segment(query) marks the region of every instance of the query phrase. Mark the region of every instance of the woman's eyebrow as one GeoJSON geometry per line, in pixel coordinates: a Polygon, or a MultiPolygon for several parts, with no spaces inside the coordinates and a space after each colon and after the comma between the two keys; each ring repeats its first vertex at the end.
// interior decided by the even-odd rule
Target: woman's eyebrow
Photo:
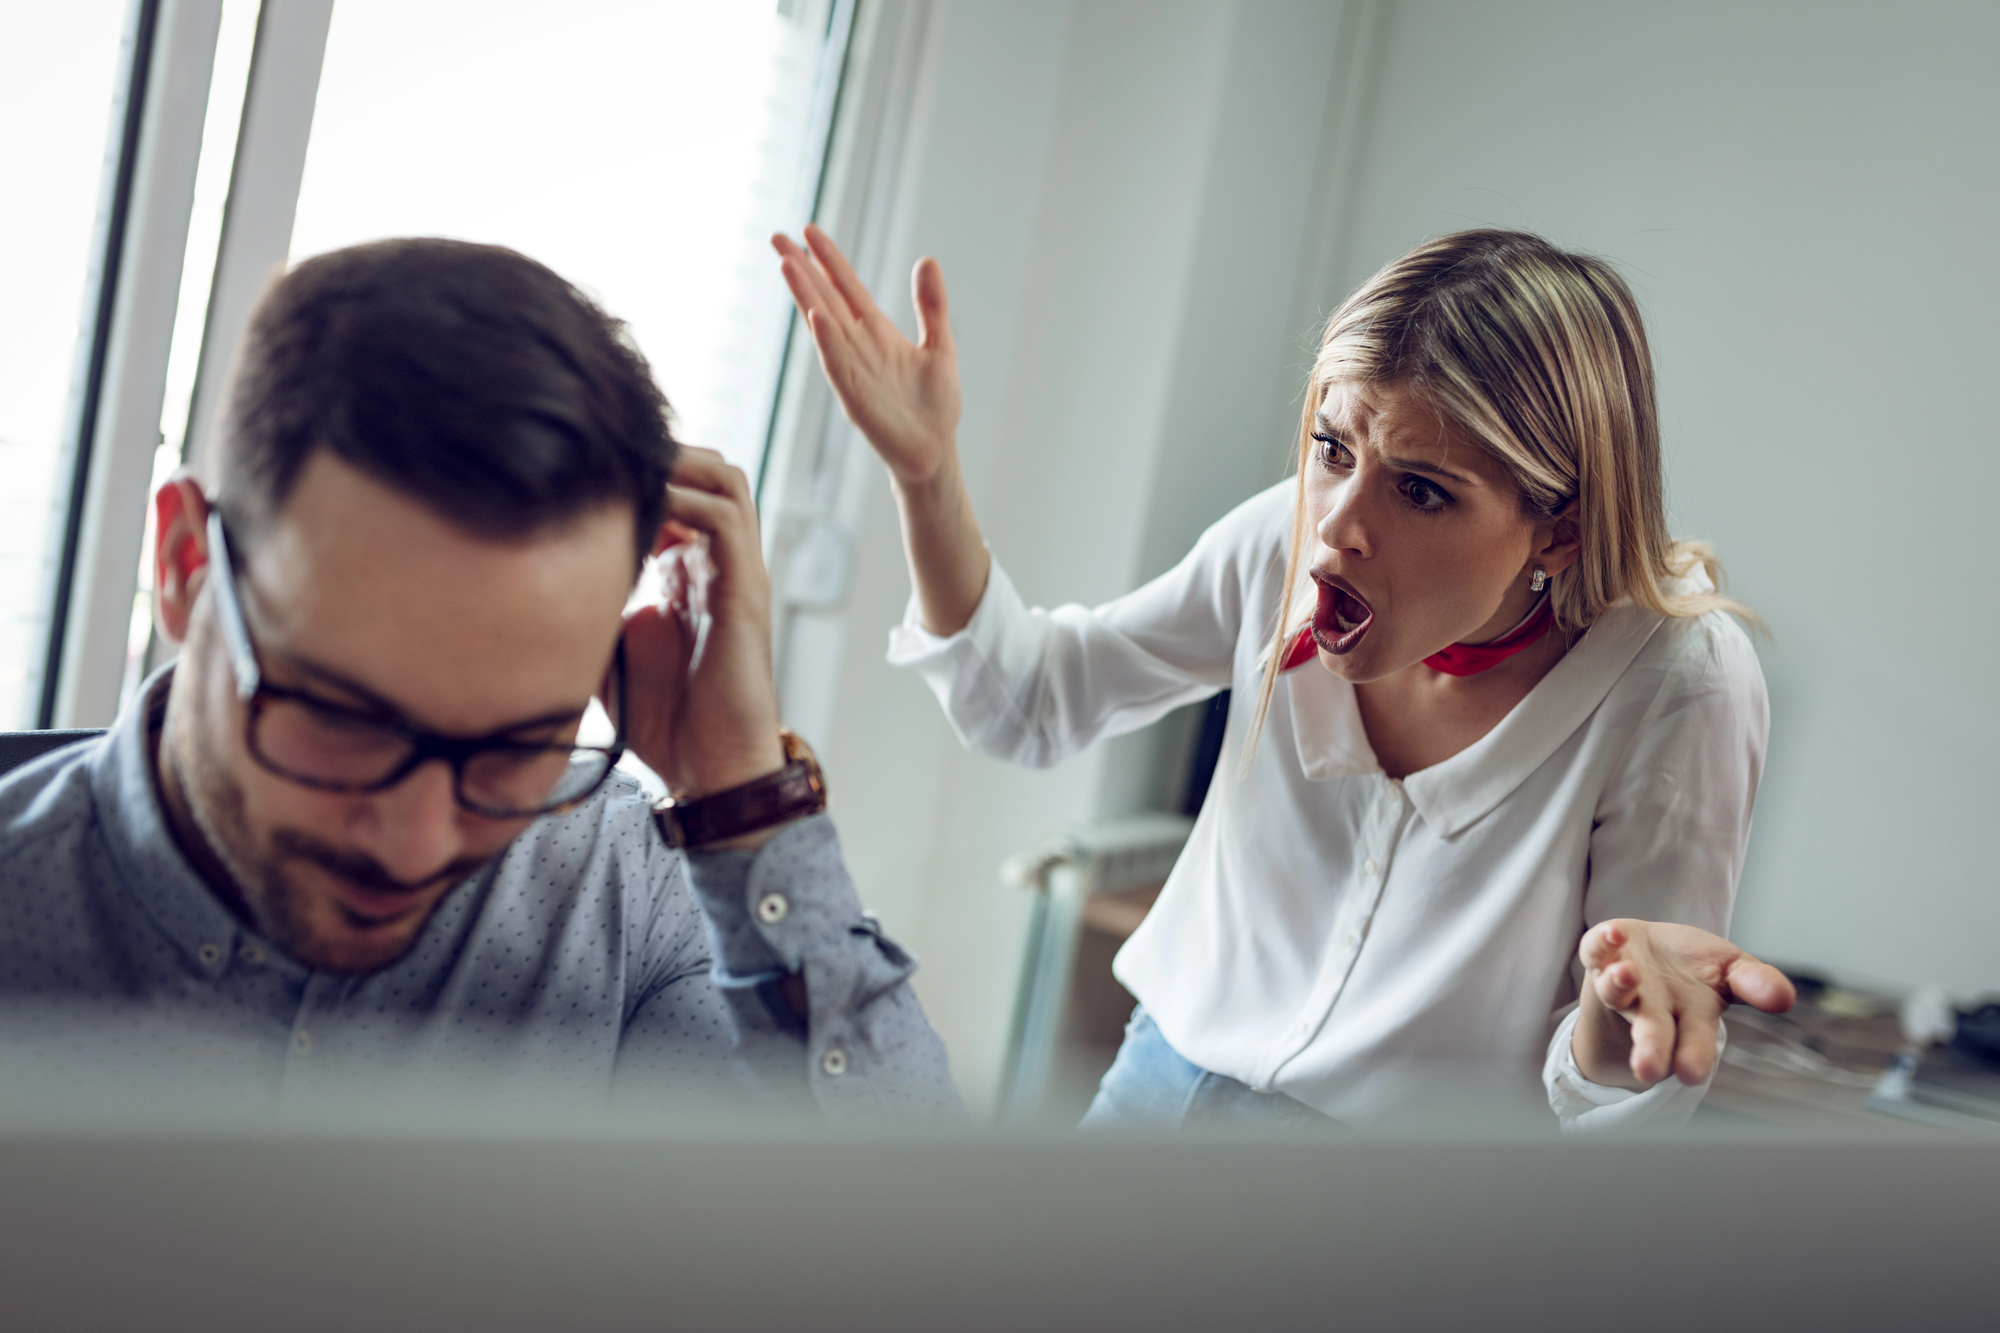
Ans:
{"type": "MultiPolygon", "coordinates": [[[[1456,472],[1436,464],[1410,458],[1384,455],[1382,459],[1385,465],[1398,470],[1413,471],[1443,477],[1467,486],[1476,486],[1480,484],[1475,478],[1456,472]]],[[[1314,415],[1314,429],[1338,437],[1345,446],[1348,442],[1348,432],[1340,422],[1322,410],[1314,415]]]]}
{"type": "Polygon", "coordinates": [[[1382,460],[1385,465],[1398,470],[1412,471],[1439,476],[1453,480],[1465,485],[1479,485],[1476,479],[1450,470],[1435,464],[1416,459],[1384,456],[1382,460]]]}

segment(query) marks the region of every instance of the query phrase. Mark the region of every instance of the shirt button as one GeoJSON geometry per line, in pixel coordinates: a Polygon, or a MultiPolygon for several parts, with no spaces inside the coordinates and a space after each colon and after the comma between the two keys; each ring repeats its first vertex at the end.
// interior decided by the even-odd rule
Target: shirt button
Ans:
{"type": "Polygon", "coordinates": [[[1369,859],[1364,862],[1363,868],[1365,876],[1372,877],[1378,872],[1378,864],[1374,859],[1369,859]]]}
{"type": "Polygon", "coordinates": [[[1344,934],[1342,941],[1343,947],[1348,948],[1354,947],[1356,940],[1355,932],[1349,931],[1344,934]]]}
{"type": "Polygon", "coordinates": [[[265,953],[262,947],[254,942],[246,942],[239,947],[238,956],[244,962],[255,965],[261,965],[265,960],[265,953]]]}
{"type": "Polygon", "coordinates": [[[1295,1024],[1293,1030],[1293,1035],[1297,1037],[1303,1037],[1308,1033],[1310,1024],[1302,1020],[1295,1024]]]}
{"type": "Polygon", "coordinates": [[[294,1034],[291,1045],[294,1053],[300,1055],[308,1054],[311,1050],[312,1040],[308,1031],[300,1030],[294,1034]]]}
{"type": "Polygon", "coordinates": [[[225,954],[221,945],[211,942],[200,944],[197,950],[197,956],[200,962],[206,967],[215,967],[222,959],[225,954]]]}
{"type": "Polygon", "coordinates": [[[756,906],[756,913],[760,921],[768,925],[776,924],[785,918],[789,910],[788,900],[782,895],[775,892],[761,897],[756,906]]]}
{"type": "Polygon", "coordinates": [[[830,1076],[839,1077],[848,1070],[848,1055],[840,1048],[831,1048],[825,1054],[821,1062],[823,1070],[830,1076]]]}

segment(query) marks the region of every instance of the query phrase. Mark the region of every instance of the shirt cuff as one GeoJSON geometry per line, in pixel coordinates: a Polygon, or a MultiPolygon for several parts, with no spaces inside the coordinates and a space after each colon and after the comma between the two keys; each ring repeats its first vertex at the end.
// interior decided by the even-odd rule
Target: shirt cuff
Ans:
{"type": "Polygon", "coordinates": [[[789,824],[756,850],[689,851],[687,858],[689,883],[705,915],[716,956],[716,981],[723,986],[753,986],[799,970],[804,958],[830,942],[844,938],[864,917],[862,905],[842,861],[831,817],[825,811],[789,824]]]}
{"type": "Polygon", "coordinates": [[[924,669],[947,664],[956,656],[967,652],[997,664],[1026,652],[1031,667],[1036,645],[1022,642],[1018,634],[1009,632],[1032,616],[997,559],[991,560],[986,588],[966,625],[953,635],[937,636],[923,627],[919,598],[912,592],[902,622],[890,630],[887,661],[890,666],[924,669]]]}
{"type": "MultiPolygon", "coordinates": [[[[1593,1083],[1583,1075],[1573,1056],[1572,1039],[1580,1010],[1572,1005],[1551,1038],[1542,1076],[1549,1100],[1564,1134],[1596,1135],[1632,1129],[1640,1125],[1665,1127],[1685,1123],[1693,1114],[1714,1079],[1715,1069],[1701,1085],[1688,1086],[1671,1075],[1643,1092],[1593,1083]]],[[[1716,1070],[1727,1041],[1726,1027],[1718,1021],[1716,1070]]]]}

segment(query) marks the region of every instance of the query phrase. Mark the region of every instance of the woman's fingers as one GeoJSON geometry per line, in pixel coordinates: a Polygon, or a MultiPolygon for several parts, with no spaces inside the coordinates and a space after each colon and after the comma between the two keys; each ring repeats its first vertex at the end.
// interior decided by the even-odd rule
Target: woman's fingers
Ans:
{"type": "Polygon", "coordinates": [[[1630,1068],[1635,1077],[1649,1086],[1665,1078],[1670,1071],[1676,1048],[1676,1025],[1672,1016],[1661,1004],[1642,999],[1636,1009],[1626,1013],[1630,1022],[1632,1046],[1630,1068]]]}
{"type": "Polygon", "coordinates": [[[1748,954],[1744,954],[1731,963],[1725,974],[1724,984],[1730,998],[1770,1013],[1784,1013],[1792,1007],[1796,999],[1796,991],[1791,981],[1778,969],[1748,954]]]}
{"type": "Polygon", "coordinates": [[[1595,969],[1603,968],[1616,958],[1627,941],[1627,937],[1617,921],[1608,921],[1599,924],[1587,932],[1580,943],[1578,955],[1586,968],[1595,969]]]}
{"type": "Polygon", "coordinates": [[[919,346],[926,350],[951,351],[953,346],[948,320],[948,302],[940,264],[935,258],[927,256],[919,261],[912,273],[912,288],[913,304],[918,318],[919,346]]]}
{"type": "Polygon", "coordinates": [[[829,278],[855,320],[866,324],[880,314],[870,294],[843,254],[822,229],[809,223],[804,230],[806,244],[812,256],[829,278]]]}
{"type": "Polygon", "coordinates": [[[1640,993],[1639,977],[1636,969],[1630,963],[1614,962],[1596,974],[1597,997],[1609,1008],[1622,1013],[1638,1002],[1640,993]]]}
{"type": "Polygon", "coordinates": [[[823,338],[820,343],[823,354],[846,348],[853,343],[853,321],[840,307],[840,300],[808,256],[795,252],[781,260],[781,272],[803,316],[811,323],[823,326],[825,331],[835,339],[830,347],[823,338]]]}
{"type": "Polygon", "coordinates": [[[1677,1039],[1672,1070],[1681,1083],[1692,1086],[1705,1082],[1714,1069],[1718,1055],[1718,1032],[1715,1016],[1685,1010],[1677,1015],[1677,1039]]]}

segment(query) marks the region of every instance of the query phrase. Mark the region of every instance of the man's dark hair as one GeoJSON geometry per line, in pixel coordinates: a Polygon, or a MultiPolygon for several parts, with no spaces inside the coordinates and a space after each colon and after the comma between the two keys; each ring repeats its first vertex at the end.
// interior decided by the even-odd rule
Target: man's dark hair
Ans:
{"type": "Polygon", "coordinates": [[[307,260],[282,277],[263,297],[247,330],[229,399],[218,488],[223,513],[250,537],[280,510],[312,452],[321,448],[478,536],[521,539],[612,501],[632,505],[639,560],[645,557],[664,514],[665,483],[677,456],[669,406],[623,326],[547,267],[506,248],[439,239],[397,239],[339,250],[307,260]]]}

